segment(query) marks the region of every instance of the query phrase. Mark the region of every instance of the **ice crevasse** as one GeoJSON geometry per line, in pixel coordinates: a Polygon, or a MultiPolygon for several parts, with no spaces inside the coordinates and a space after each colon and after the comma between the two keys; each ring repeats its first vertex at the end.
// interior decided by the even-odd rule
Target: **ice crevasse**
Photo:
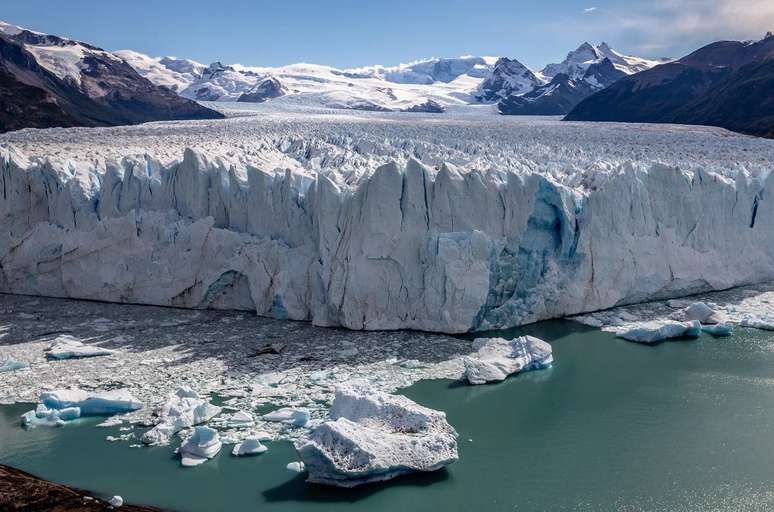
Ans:
{"type": "Polygon", "coordinates": [[[262,315],[357,329],[416,329],[451,333],[503,328],[630,303],[674,297],[774,279],[774,203],[767,198],[772,176],[753,177],[741,171],[726,176],[699,169],[690,172],[660,164],[625,164],[592,188],[572,187],[538,171],[464,171],[452,165],[427,166],[415,159],[382,165],[350,183],[329,173],[312,174],[294,170],[267,172],[251,166],[241,170],[188,148],[181,160],[164,165],[149,158],[129,157],[100,165],[57,165],[46,159],[29,158],[11,146],[1,150],[2,193],[0,201],[0,292],[185,307],[253,310],[262,315]]]}

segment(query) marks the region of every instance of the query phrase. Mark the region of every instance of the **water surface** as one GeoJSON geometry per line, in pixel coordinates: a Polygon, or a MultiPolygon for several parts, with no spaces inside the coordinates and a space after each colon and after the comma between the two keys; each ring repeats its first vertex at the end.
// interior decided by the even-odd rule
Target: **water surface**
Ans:
{"type": "Polygon", "coordinates": [[[236,510],[287,511],[411,511],[415,510],[558,511],[568,510],[673,511],[753,511],[774,509],[774,335],[760,331],[739,329],[732,337],[716,339],[704,335],[698,340],[665,343],[654,347],[636,345],[570,322],[545,322],[506,334],[529,332],[552,342],[556,362],[553,369],[516,376],[501,384],[473,387],[446,380],[420,382],[403,393],[426,406],[444,410],[460,435],[460,461],[439,473],[397,479],[391,483],[344,491],[308,485],[284,469],[285,464],[297,459],[290,443],[273,443],[265,455],[249,458],[233,458],[227,446],[217,458],[197,468],[181,469],[170,447],[131,449],[127,443],[108,443],[103,437],[120,434],[117,428],[95,428],[100,419],[86,419],[62,428],[20,429],[17,417],[31,406],[17,405],[0,407],[0,461],[55,481],[110,495],[119,494],[131,502],[187,511],[236,510]]]}

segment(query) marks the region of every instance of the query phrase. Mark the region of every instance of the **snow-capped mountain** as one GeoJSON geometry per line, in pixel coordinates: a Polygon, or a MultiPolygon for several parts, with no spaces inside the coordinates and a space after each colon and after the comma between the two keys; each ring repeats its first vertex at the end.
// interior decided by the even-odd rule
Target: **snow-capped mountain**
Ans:
{"type": "Polygon", "coordinates": [[[680,59],[623,79],[578,104],[567,116],[567,120],[594,121],[624,121],[714,125],[758,136],[774,137],[774,36],[770,33],[760,41],[719,41],[706,46],[680,59]]]}
{"type": "Polygon", "coordinates": [[[608,58],[615,68],[627,75],[637,73],[668,61],[668,59],[650,60],[632,56],[624,55],[614,50],[605,42],[595,46],[585,42],[576,49],[568,53],[567,57],[561,62],[546,65],[540,72],[542,76],[549,80],[559,74],[565,74],[575,79],[582,77],[591,65],[599,63],[608,58]]]}
{"type": "Polygon", "coordinates": [[[465,56],[456,58],[434,58],[396,66],[375,66],[347,69],[311,64],[296,64],[278,67],[254,67],[237,64],[226,65],[216,62],[208,66],[191,60],[172,58],[153,58],[130,51],[116,52],[146,77],[158,84],[170,87],[184,97],[201,101],[225,101],[258,102],[269,100],[311,106],[382,111],[413,111],[442,112],[447,106],[497,102],[500,113],[565,114],[582,99],[622,77],[652,67],[660,62],[620,54],[604,43],[596,46],[585,43],[569,54],[563,62],[549,65],[539,72],[532,71],[516,59],[505,58],[465,56]]]}
{"type": "Polygon", "coordinates": [[[111,53],[85,43],[37,32],[0,22],[0,132],[27,127],[44,128],[54,126],[106,126],[160,120],[218,118],[222,115],[189,100],[184,99],[144,78],[122,59],[111,53]]]}
{"type": "Polygon", "coordinates": [[[502,99],[527,93],[546,82],[517,60],[503,57],[498,59],[490,75],[480,85],[476,96],[483,101],[498,101],[502,99]]]}

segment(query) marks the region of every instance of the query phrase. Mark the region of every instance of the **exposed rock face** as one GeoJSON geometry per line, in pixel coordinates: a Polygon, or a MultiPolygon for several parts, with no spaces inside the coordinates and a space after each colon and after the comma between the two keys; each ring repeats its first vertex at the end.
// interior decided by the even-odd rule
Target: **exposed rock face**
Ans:
{"type": "Polygon", "coordinates": [[[169,89],[157,86],[141,76],[127,63],[110,53],[83,43],[0,24],[0,131],[33,128],[84,126],[106,126],[141,123],[149,121],[183,119],[211,119],[223,116],[192,101],[180,97],[169,89]]]}
{"type": "Polygon", "coordinates": [[[576,106],[567,116],[567,120],[649,122],[714,125],[753,135],[774,137],[774,47],[774,36],[768,36],[762,40],[752,43],[747,42],[723,41],[710,44],[680,59],[623,79],[611,87],[595,94],[576,106]]]}
{"type": "Polygon", "coordinates": [[[472,384],[484,384],[490,382],[502,381],[510,375],[524,371],[548,368],[553,362],[552,349],[550,345],[541,339],[528,335],[509,340],[501,338],[477,338],[472,345],[477,354],[464,358],[465,378],[472,384]]]}
{"type": "Polygon", "coordinates": [[[264,101],[282,96],[288,93],[288,89],[275,77],[269,77],[258,83],[254,88],[240,96],[237,101],[240,102],[246,102],[259,103],[264,101]]]}
{"type": "Polygon", "coordinates": [[[387,480],[406,473],[421,471],[434,471],[457,460],[457,433],[447,422],[444,413],[423,407],[404,397],[379,392],[363,382],[352,382],[338,387],[330,413],[332,419],[316,428],[307,439],[295,443],[307,471],[309,482],[344,487],[352,487],[367,483],[387,480]]]}
{"type": "MultiPolygon", "coordinates": [[[[102,512],[108,508],[109,503],[91,497],[95,494],[43,480],[20,470],[0,464],[0,510],[9,511],[60,512],[102,512]]],[[[123,503],[120,510],[124,512],[159,512],[156,508],[136,506],[123,503]]]]}
{"type": "Polygon", "coordinates": [[[403,110],[405,112],[432,113],[442,113],[446,110],[443,106],[436,102],[429,99],[423,103],[416,104],[403,110]]]}
{"type": "Polygon", "coordinates": [[[490,77],[483,81],[479,86],[477,97],[482,101],[496,101],[513,96],[520,95],[529,92],[544,83],[529,69],[517,60],[505,58],[500,58],[497,61],[490,77]]]}
{"type": "Polygon", "coordinates": [[[596,92],[610,85],[627,74],[617,69],[609,59],[605,58],[599,62],[588,65],[582,73],[575,76],[565,73],[558,74],[548,83],[521,95],[513,95],[503,98],[498,104],[498,109],[502,114],[513,115],[562,115],[566,114],[581,101],[596,92]]]}

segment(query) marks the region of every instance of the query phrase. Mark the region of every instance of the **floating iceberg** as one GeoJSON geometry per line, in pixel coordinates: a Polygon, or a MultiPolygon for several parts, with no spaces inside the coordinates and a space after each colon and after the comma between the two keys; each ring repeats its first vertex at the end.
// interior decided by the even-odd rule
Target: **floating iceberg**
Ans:
{"type": "Polygon", "coordinates": [[[718,337],[722,337],[729,336],[733,333],[733,328],[732,324],[728,323],[716,323],[718,324],[706,325],[702,325],[701,330],[713,336],[718,337]]]}
{"type": "Polygon", "coordinates": [[[142,408],[143,404],[134,398],[128,390],[120,389],[101,392],[90,392],[77,389],[68,389],[42,392],[40,396],[41,402],[50,409],[78,408],[82,416],[97,415],[110,415],[131,412],[142,408]]]}
{"type": "Polygon", "coordinates": [[[741,319],[740,325],[744,327],[748,327],[755,328],[763,330],[774,330],[774,318],[766,315],[748,315],[741,319]]]}
{"type": "Polygon", "coordinates": [[[39,426],[62,426],[67,422],[81,417],[81,410],[77,407],[70,407],[62,409],[51,409],[42,404],[38,404],[35,410],[23,414],[21,418],[23,426],[29,428],[39,426]]]}
{"type": "Polygon", "coordinates": [[[378,391],[362,380],[338,385],[330,412],[331,420],[320,424],[308,437],[294,443],[308,473],[308,482],[344,487],[352,487],[371,482],[388,480],[402,474],[420,471],[433,471],[458,460],[456,432],[449,424],[444,413],[423,407],[405,397],[378,391]]]}
{"type": "Polygon", "coordinates": [[[182,466],[187,467],[197,466],[216,456],[220,452],[222,445],[216,430],[205,426],[196,426],[193,435],[181,444],[179,451],[182,466]]]}
{"type": "Polygon", "coordinates": [[[302,462],[298,461],[294,461],[287,464],[286,467],[287,470],[293,473],[300,473],[304,471],[305,471],[305,464],[302,462]]]}
{"type": "Polygon", "coordinates": [[[206,422],[221,412],[221,408],[210,403],[202,398],[192,389],[184,386],[179,388],[172,394],[159,413],[160,421],[156,426],[146,432],[141,439],[144,444],[166,444],[174,434],[184,429],[206,422]]]}
{"type": "Polygon", "coordinates": [[[112,497],[109,501],[109,503],[112,507],[117,508],[123,506],[124,501],[122,497],[117,495],[112,497]]]}
{"type": "Polygon", "coordinates": [[[310,419],[310,415],[309,411],[303,409],[287,408],[282,408],[263,415],[262,418],[267,421],[274,422],[279,422],[295,426],[302,427],[306,425],[310,419]]]}
{"type": "Polygon", "coordinates": [[[249,437],[235,445],[232,451],[232,455],[237,456],[241,456],[259,454],[266,452],[268,448],[262,444],[260,439],[257,437],[249,437]]]}
{"type": "Polygon", "coordinates": [[[3,362],[0,366],[0,373],[13,371],[21,369],[28,368],[30,364],[20,361],[16,360],[9,356],[3,362]]]}
{"type": "Polygon", "coordinates": [[[700,335],[702,327],[698,320],[683,322],[668,320],[656,320],[654,321],[636,323],[617,332],[617,336],[630,341],[649,344],[675,338],[694,338],[700,335]]]}
{"type": "Polygon", "coordinates": [[[60,360],[64,359],[92,357],[109,355],[114,353],[114,351],[91,345],[87,345],[73,337],[68,335],[63,335],[58,337],[53,341],[46,354],[49,358],[60,360]]]}
{"type": "Polygon", "coordinates": [[[523,371],[550,367],[553,361],[551,345],[538,338],[528,335],[509,340],[498,338],[477,338],[473,343],[473,348],[477,351],[475,355],[466,357],[463,360],[465,370],[464,377],[472,384],[482,384],[495,381],[502,381],[509,375],[523,371]]]}

